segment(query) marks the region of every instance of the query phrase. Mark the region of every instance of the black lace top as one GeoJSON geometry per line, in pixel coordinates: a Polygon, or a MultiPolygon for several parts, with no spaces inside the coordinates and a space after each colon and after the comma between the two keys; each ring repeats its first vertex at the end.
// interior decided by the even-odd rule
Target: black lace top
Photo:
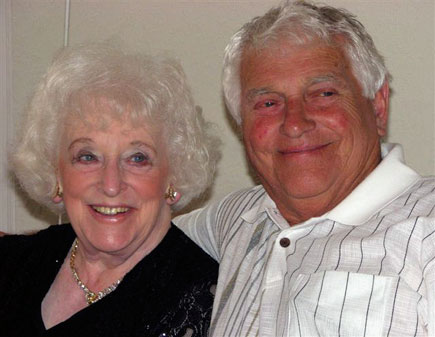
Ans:
{"type": "Polygon", "coordinates": [[[217,263],[199,248],[178,229],[173,226],[159,245],[127,274],[116,290],[99,301],[78,312],[70,318],[46,331],[41,316],[41,303],[74,241],[75,235],[70,225],[55,226],[31,236],[7,236],[0,239],[0,336],[10,337],[15,336],[102,336],[106,337],[143,336],[167,337],[172,336],[206,336],[210,320],[213,298],[212,294],[217,277],[217,263]]]}

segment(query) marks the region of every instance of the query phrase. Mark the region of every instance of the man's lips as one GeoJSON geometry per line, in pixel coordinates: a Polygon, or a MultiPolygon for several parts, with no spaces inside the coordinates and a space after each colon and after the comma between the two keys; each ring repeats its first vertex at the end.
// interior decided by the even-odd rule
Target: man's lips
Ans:
{"type": "Polygon", "coordinates": [[[308,153],[323,149],[331,144],[332,143],[325,143],[327,144],[315,145],[310,145],[295,147],[290,147],[277,151],[281,154],[286,155],[297,154],[301,154],[308,153]]]}

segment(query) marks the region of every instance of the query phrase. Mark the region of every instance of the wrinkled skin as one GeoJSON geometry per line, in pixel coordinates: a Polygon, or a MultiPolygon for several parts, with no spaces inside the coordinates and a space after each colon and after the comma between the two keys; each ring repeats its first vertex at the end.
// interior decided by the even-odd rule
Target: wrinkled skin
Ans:
{"type": "Polygon", "coordinates": [[[333,46],[317,41],[303,45],[281,44],[278,50],[265,49],[261,51],[246,50],[243,55],[241,67],[242,109],[242,129],[245,148],[250,162],[258,174],[261,182],[291,226],[314,216],[319,216],[330,210],[347,196],[380,162],[380,138],[385,135],[387,122],[389,90],[387,81],[372,100],[363,96],[361,87],[351,71],[350,64],[339,46],[333,46]]]}

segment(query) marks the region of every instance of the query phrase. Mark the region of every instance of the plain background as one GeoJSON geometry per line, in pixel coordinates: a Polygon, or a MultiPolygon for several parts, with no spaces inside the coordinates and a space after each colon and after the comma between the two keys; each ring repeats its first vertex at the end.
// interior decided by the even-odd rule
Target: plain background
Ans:
{"type": "MultiPolygon", "coordinates": [[[[269,0],[247,1],[187,1],[165,0],[154,1],[144,0],[71,0],[70,25],[70,46],[81,42],[111,39],[118,40],[128,50],[154,54],[164,51],[178,58],[182,63],[192,88],[196,103],[202,107],[205,118],[216,123],[219,134],[223,141],[223,152],[214,186],[205,202],[218,199],[234,190],[253,185],[241,144],[225,112],[221,94],[220,77],[223,50],[231,35],[244,23],[253,17],[261,14],[278,2],[269,0]]],[[[435,9],[434,0],[327,0],[323,3],[346,8],[355,14],[373,37],[393,77],[388,141],[403,143],[407,162],[423,175],[435,175],[435,166],[434,41],[435,32],[434,23],[435,9]]],[[[4,110],[1,118],[14,121],[15,126],[19,128],[21,115],[38,81],[50,63],[56,50],[63,45],[65,4],[63,0],[0,0],[9,2],[10,84],[10,102],[8,111],[4,110]],[[13,116],[4,116],[5,111],[13,116]]],[[[21,232],[39,229],[57,221],[57,217],[28,199],[13,185],[7,195],[7,205],[1,205],[7,214],[0,223],[0,230],[11,232],[21,232]]],[[[0,189],[6,190],[6,182],[2,179],[0,189]]],[[[3,176],[6,169],[3,164],[3,176]]],[[[7,162],[3,157],[2,164],[7,162]]]]}

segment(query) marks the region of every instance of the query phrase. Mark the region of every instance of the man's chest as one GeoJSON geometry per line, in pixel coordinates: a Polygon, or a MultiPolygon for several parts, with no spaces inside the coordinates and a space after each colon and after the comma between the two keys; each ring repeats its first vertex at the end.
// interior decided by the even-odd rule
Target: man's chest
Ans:
{"type": "Polygon", "coordinates": [[[398,236],[390,230],[390,226],[379,219],[373,221],[362,228],[341,225],[328,220],[321,224],[296,230],[282,231],[264,221],[251,233],[241,232],[233,237],[238,244],[228,245],[221,263],[221,277],[214,309],[212,330],[215,336],[251,336],[258,334],[262,336],[285,336],[340,335],[344,336],[369,335],[412,335],[421,332],[417,313],[423,297],[418,292],[420,279],[410,280],[402,275],[411,273],[418,263],[406,249],[397,245],[398,236]]]}

